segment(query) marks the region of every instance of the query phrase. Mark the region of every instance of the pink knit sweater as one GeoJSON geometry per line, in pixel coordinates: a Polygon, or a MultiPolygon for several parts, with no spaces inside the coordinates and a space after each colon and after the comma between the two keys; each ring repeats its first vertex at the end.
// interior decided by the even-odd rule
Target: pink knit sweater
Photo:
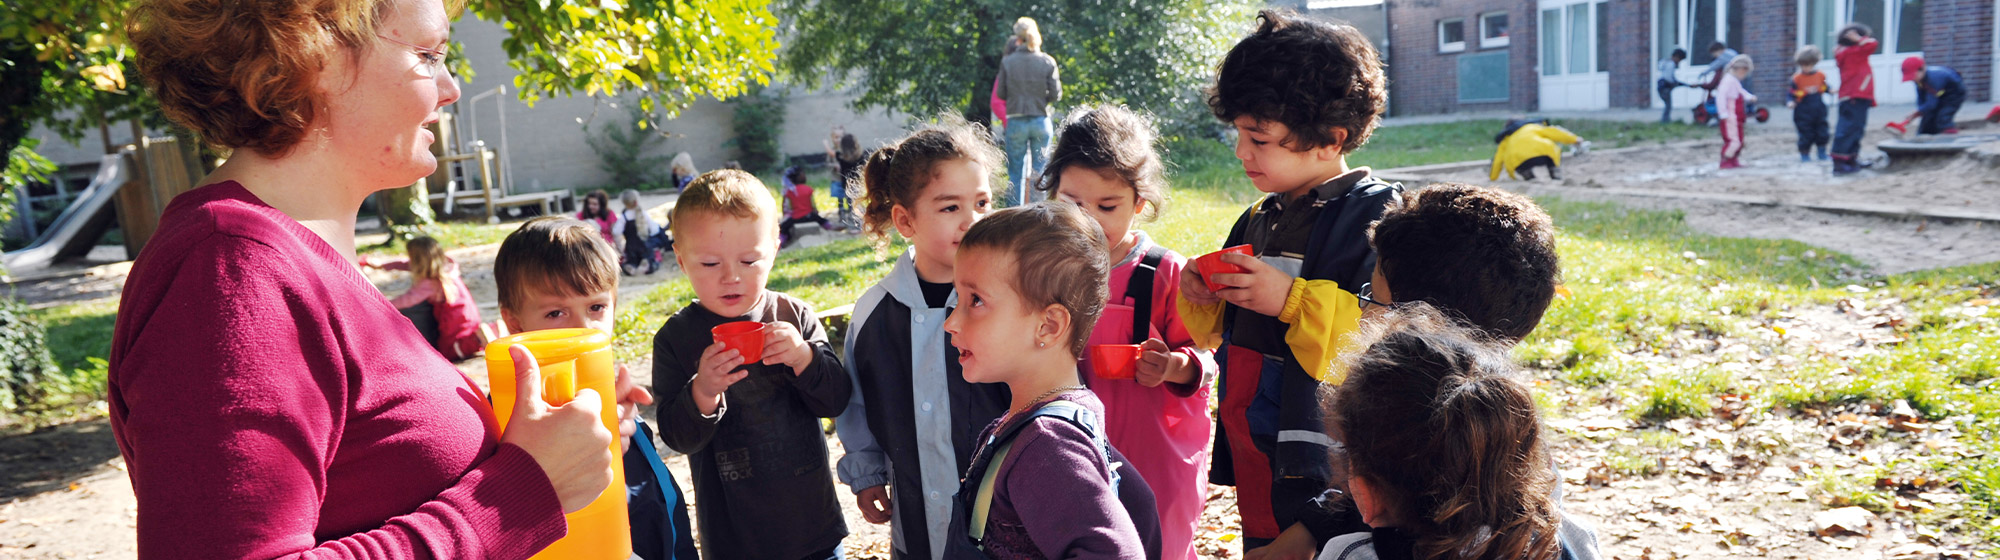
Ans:
{"type": "Polygon", "coordinates": [[[123,294],[111,348],[108,397],[113,426],[137,496],[138,553],[142,558],[525,558],[566,533],[558,496],[541,468],[519,447],[499,444],[494,418],[479,389],[444,360],[350,263],[310,231],[231,181],[183,193],[169,205],[158,230],[135,263],[123,294]]]}

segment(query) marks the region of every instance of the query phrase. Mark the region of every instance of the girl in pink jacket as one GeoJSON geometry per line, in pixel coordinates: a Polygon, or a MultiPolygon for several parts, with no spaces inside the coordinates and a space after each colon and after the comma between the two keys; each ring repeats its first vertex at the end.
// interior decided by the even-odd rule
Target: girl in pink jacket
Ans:
{"type": "Polygon", "coordinates": [[[1150,121],[1121,106],[1110,105],[1074,111],[1062,126],[1039,186],[1051,199],[1077,204],[1105,230],[1111,263],[1107,303],[1089,338],[1090,355],[1081,362],[1082,377],[1104,405],[1106,430],[1111,445],[1123,453],[1150,486],[1157,502],[1163,560],[1195,559],[1192,538],[1206,499],[1205,469],[1213,425],[1209,417],[1210,379],[1218,370],[1209,352],[1198,349],[1180,319],[1175,303],[1187,259],[1153,242],[1133,225],[1142,217],[1153,217],[1165,200],[1163,165],[1153,146],[1156,135],[1150,121]],[[1111,363],[1112,345],[1138,344],[1138,355],[1128,368],[1111,363]]]}

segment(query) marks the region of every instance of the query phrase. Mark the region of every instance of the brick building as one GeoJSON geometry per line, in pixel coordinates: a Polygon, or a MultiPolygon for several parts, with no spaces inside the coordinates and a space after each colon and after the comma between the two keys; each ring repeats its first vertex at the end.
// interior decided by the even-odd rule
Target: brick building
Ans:
{"type": "MultiPolygon", "coordinates": [[[[1860,21],[1874,28],[1883,48],[1871,58],[1879,102],[1913,103],[1914,88],[1900,79],[1899,66],[1906,57],[1923,56],[1928,63],[1952,66],[1965,77],[1971,100],[1992,100],[2000,41],[1994,0],[1387,0],[1392,111],[1398,115],[1480,111],[1578,110],[1657,107],[1655,62],[1676,48],[1685,48],[1691,56],[1675,74],[1683,81],[1695,81],[1711,60],[1706,46],[1719,40],[1756,59],[1758,68],[1748,85],[1754,92],[1778,93],[1787,89],[1793,55],[1800,44],[1815,44],[1828,54],[1820,68],[1834,74],[1832,32],[1847,21],[1860,21]]],[[[1684,88],[1676,91],[1675,107],[1688,107],[1702,99],[1702,90],[1684,88]]]]}

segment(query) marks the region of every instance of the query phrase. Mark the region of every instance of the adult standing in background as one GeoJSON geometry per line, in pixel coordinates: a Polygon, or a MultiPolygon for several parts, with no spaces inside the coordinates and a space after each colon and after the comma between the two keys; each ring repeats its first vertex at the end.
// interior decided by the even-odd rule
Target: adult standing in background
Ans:
{"type": "MultiPolygon", "coordinates": [[[[1000,95],[1001,76],[996,76],[990,98],[990,109],[992,114],[1000,123],[1003,129],[1007,123],[1007,103],[1000,95]]],[[[1006,56],[1014,54],[1019,48],[1020,41],[1018,37],[1010,36],[1003,50],[1002,56],[1004,61],[1006,56]]]]}
{"type": "Polygon", "coordinates": [[[1007,158],[1009,188],[1002,201],[1003,206],[1021,204],[1044,198],[1039,194],[1023,190],[1028,178],[1039,173],[1046,162],[1044,152],[1053,134],[1049,113],[1050,104],[1060,99],[1062,90],[1056,61],[1041,50],[1042,39],[1035,20],[1022,16],[1013,24],[1014,36],[1019,42],[1019,49],[1002,59],[996,95],[1005,103],[1007,116],[1004,128],[1004,141],[1007,158]]]}

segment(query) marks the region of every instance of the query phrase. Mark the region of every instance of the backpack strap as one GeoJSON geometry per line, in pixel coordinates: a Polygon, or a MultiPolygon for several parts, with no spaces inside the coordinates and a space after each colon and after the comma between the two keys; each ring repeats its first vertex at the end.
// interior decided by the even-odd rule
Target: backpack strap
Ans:
{"type": "Polygon", "coordinates": [[[1144,252],[1133,272],[1126,287],[1125,296],[1133,299],[1134,303],[1132,344],[1141,344],[1150,338],[1150,319],[1153,303],[1152,290],[1157,271],[1167,252],[1166,248],[1156,245],[1150,245],[1144,252]]]}
{"type": "Polygon", "coordinates": [[[975,495],[967,533],[976,544],[982,540],[989,517],[997,474],[1019,433],[1038,419],[1044,417],[1058,418],[1076,426],[1096,442],[1100,451],[1100,455],[1109,467],[1111,486],[1115,493],[1119,483],[1118,465],[1110,463],[1108,441],[1097,427],[1097,416],[1090,410],[1069,401],[1056,400],[1048,403],[1030,413],[1029,417],[1004,428],[990,437],[986,445],[995,451],[982,463],[975,463],[975,467],[984,469],[975,495]]]}

